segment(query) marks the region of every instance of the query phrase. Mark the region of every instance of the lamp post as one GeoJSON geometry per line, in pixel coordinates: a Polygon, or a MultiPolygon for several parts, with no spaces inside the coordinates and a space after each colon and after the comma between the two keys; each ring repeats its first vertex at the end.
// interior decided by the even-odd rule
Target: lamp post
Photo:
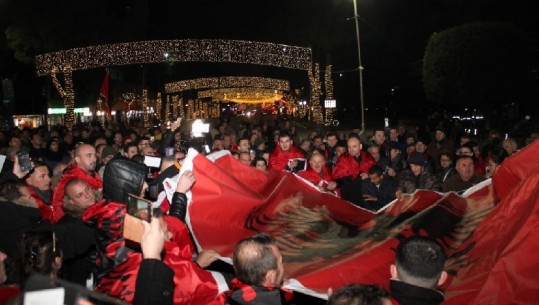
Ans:
{"type": "Polygon", "coordinates": [[[360,40],[359,27],[359,16],[357,12],[357,0],[353,0],[354,8],[354,15],[356,31],[357,46],[358,52],[358,58],[359,68],[358,66],[359,74],[360,97],[361,111],[361,128],[364,133],[365,131],[365,112],[364,114],[365,108],[364,101],[363,78],[363,70],[361,58],[360,40]]]}

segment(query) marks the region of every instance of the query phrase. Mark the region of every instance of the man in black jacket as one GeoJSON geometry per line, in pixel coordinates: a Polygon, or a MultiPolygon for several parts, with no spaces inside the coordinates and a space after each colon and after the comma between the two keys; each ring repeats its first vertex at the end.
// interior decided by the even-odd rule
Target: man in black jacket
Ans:
{"type": "Polygon", "coordinates": [[[391,177],[384,177],[382,168],[375,164],[369,171],[369,179],[363,180],[362,185],[363,201],[360,206],[373,211],[377,211],[396,199],[397,182],[391,177]]]}
{"type": "Polygon", "coordinates": [[[66,280],[85,286],[95,268],[95,257],[96,245],[94,229],[87,225],[82,220],[82,215],[87,208],[96,203],[101,195],[87,184],[84,179],[74,178],[67,183],[65,187],[65,195],[63,203],[63,208],[66,214],[53,226],[62,251],[63,257],[63,263],[61,271],[61,277],[66,280]]]}
{"type": "Polygon", "coordinates": [[[442,247],[435,241],[425,237],[413,236],[401,242],[397,248],[395,262],[390,268],[391,275],[390,292],[393,298],[403,305],[436,305],[444,302],[444,294],[435,288],[444,283],[447,278],[447,273],[443,271],[446,255],[442,247]]]}

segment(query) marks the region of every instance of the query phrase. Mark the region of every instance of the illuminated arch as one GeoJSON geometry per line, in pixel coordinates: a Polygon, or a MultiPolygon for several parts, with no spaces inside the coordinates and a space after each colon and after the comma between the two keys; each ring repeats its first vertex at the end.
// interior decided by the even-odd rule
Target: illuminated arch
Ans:
{"type": "Polygon", "coordinates": [[[82,70],[108,66],[169,62],[214,62],[251,64],[272,66],[310,71],[312,67],[312,50],[308,48],[263,42],[215,39],[185,39],[183,40],[159,40],[99,45],[47,53],[36,56],[36,71],[38,76],[51,75],[55,86],[62,96],[66,109],[66,127],[71,128],[74,123],[74,92],[72,80],[72,72],[82,70]],[[57,77],[58,72],[63,74],[65,84],[63,89],[57,77]]]}
{"type": "Polygon", "coordinates": [[[282,99],[284,93],[279,90],[266,89],[262,88],[241,87],[239,88],[219,88],[200,91],[198,93],[198,98],[201,99],[210,98],[214,101],[227,101],[239,103],[248,103],[252,104],[269,103],[282,99]]]}
{"type": "Polygon", "coordinates": [[[214,77],[191,79],[173,82],[165,84],[165,93],[169,94],[189,90],[205,89],[209,88],[213,89],[220,88],[243,87],[260,88],[272,89],[282,91],[290,91],[290,86],[289,81],[278,79],[259,77],[233,76],[229,76],[225,77],[214,77]]]}

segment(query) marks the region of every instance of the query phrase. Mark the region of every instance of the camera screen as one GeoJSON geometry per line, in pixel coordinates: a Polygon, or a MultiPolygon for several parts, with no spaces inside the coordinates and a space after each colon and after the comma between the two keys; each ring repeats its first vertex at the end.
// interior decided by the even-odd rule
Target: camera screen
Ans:
{"type": "Polygon", "coordinates": [[[128,196],[127,209],[127,213],[135,217],[143,220],[150,221],[151,219],[151,209],[152,203],[149,201],[134,195],[130,194],[128,196]]]}
{"type": "Polygon", "coordinates": [[[161,158],[157,157],[149,156],[144,156],[144,163],[146,166],[156,168],[160,168],[161,164],[161,158]]]}

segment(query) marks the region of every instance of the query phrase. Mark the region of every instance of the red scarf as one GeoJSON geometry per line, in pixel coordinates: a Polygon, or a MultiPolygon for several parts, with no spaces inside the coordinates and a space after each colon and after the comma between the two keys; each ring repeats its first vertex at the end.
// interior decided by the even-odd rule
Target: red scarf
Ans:
{"type": "Polygon", "coordinates": [[[75,164],[73,164],[65,169],[60,180],[57,185],[53,193],[53,197],[52,202],[53,212],[51,220],[52,224],[58,222],[63,216],[65,214],[62,207],[65,194],[65,187],[67,183],[73,179],[78,178],[84,180],[92,189],[97,190],[101,189],[104,184],[96,171],[92,176],[82,169],[75,164]]]}
{"type": "Polygon", "coordinates": [[[289,151],[283,152],[278,144],[274,151],[270,154],[268,167],[269,169],[284,170],[288,164],[291,158],[292,159],[300,158],[304,159],[306,157],[300,151],[293,146],[291,146],[289,151]]]}
{"type": "Polygon", "coordinates": [[[308,169],[304,171],[301,171],[297,174],[301,177],[318,186],[326,187],[328,183],[332,181],[332,176],[328,169],[327,170],[327,166],[323,166],[322,169],[322,175],[320,175],[320,173],[315,172],[312,168],[308,168],[308,169]],[[320,181],[323,181],[323,185],[319,185],[320,181]]]}
{"type": "Polygon", "coordinates": [[[356,161],[355,157],[352,156],[347,152],[339,157],[335,166],[333,170],[333,179],[337,179],[345,177],[350,175],[354,179],[362,173],[368,173],[371,167],[376,164],[376,162],[371,155],[362,151],[360,152],[361,160],[360,164],[356,161]]]}
{"type": "Polygon", "coordinates": [[[34,198],[40,210],[40,218],[42,219],[46,219],[52,221],[53,211],[53,210],[52,206],[42,200],[40,196],[35,192],[34,188],[30,185],[28,185],[28,188],[32,197],[34,198]]]}

